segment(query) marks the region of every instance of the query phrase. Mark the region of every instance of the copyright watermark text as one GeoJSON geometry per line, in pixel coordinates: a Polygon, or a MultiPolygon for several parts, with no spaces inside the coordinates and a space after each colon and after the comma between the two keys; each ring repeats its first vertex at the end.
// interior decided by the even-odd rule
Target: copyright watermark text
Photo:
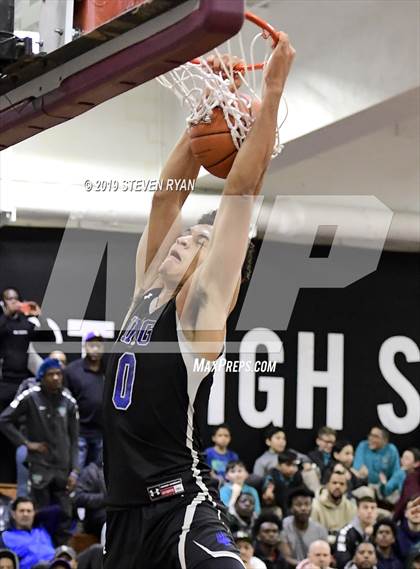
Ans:
{"type": "Polygon", "coordinates": [[[194,191],[195,180],[175,179],[169,179],[165,181],[157,179],[130,179],[126,180],[112,179],[86,179],[83,184],[86,192],[137,192],[176,191],[194,191]]]}

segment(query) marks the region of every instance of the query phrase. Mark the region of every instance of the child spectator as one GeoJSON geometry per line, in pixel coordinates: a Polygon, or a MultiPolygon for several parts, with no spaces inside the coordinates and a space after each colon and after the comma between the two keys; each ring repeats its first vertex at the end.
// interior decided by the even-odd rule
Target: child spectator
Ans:
{"type": "Polygon", "coordinates": [[[243,531],[239,531],[233,534],[235,543],[238,548],[240,552],[240,557],[244,564],[246,569],[267,569],[266,565],[263,561],[258,558],[254,556],[254,550],[253,541],[251,535],[243,531]]]}
{"type": "Polygon", "coordinates": [[[255,488],[246,484],[245,482],[249,475],[244,463],[239,460],[235,460],[228,463],[226,470],[226,479],[229,481],[220,488],[220,497],[222,501],[228,508],[234,505],[241,493],[247,493],[252,495],[254,499],[255,509],[256,516],[260,514],[261,508],[260,500],[257,492],[255,488]]]}
{"type": "Polygon", "coordinates": [[[271,469],[276,468],[278,461],[278,454],[284,452],[286,448],[287,441],[285,433],[281,428],[272,426],[267,429],[265,433],[265,443],[268,447],[268,450],[263,453],[255,462],[253,470],[253,474],[261,477],[265,477],[271,469]]]}
{"type": "Polygon", "coordinates": [[[398,528],[397,533],[397,539],[398,545],[402,558],[405,559],[411,554],[416,545],[420,545],[420,496],[415,499],[410,499],[407,503],[405,513],[405,517],[398,528]]]}
{"type": "Polygon", "coordinates": [[[257,517],[255,513],[255,502],[254,495],[247,492],[242,492],[237,499],[235,503],[230,505],[228,511],[228,522],[232,533],[241,530],[248,532],[252,532],[253,527],[257,517]]]}
{"type": "Polygon", "coordinates": [[[292,489],[303,486],[302,476],[298,470],[298,466],[297,455],[291,451],[287,451],[278,454],[277,463],[276,467],[271,469],[266,477],[264,482],[263,501],[271,499],[271,494],[274,494],[275,505],[281,508],[284,517],[287,512],[288,495],[292,489]]]}
{"type": "Polygon", "coordinates": [[[319,429],[316,441],[317,448],[307,454],[314,464],[316,464],[319,470],[322,477],[323,472],[330,467],[332,459],[332,452],[336,439],[336,431],[328,426],[324,426],[319,429]]]}
{"type": "MultiPolygon", "coordinates": [[[[396,493],[398,498],[400,497],[404,482],[408,474],[412,473],[415,469],[416,465],[420,459],[420,451],[415,448],[411,448],[404,451],[401,457],[400,464],[400,469],[396,469],[389,481],[383,472],[379,473],[380,484],[379,488],[382,496],[386,498],[390,496],[394,493],[396,493]]],[[[394,499],[393,503],[395,503],[394,499]]]]}
{"type": "MultiPolygon", "coordinates": [[[[333,458],[333,464],[331,468],[335,468],[336,465],[342,465],[346,470],[346,476],[349,495],[355,489],[361,486],[367,485],[368,470],[364,465],[358,471],[353,467],[354,453],[354,446],[347,440],[337,440],[332,450],[333,458]]],[[[322,481],[325,484],[326,471],[323,476],[322,481]]]]}
{"type": "Polygon", "coordinates": [[[396,554],[395,548],[396,542],[396,535],[397,529],[395,523],[389,518],[383,518],[375,524],[373,531],[373,543],[375,543],[378,562],[377,565],[379,569],[403,569],[403,564],[396,554]]]}
{"type": "Polygon", "coordinates": [[[232,461],[238,461],[239,459],[238,455],[228,448],[231,441],[231,434],[230,427],[226,424],[220,424],[214,428],[212,439],[214,446],[210,447],[205,450],[206,460],[207,464],[218,477],[223,480],[225,475],[227,464],[232,461]]]}

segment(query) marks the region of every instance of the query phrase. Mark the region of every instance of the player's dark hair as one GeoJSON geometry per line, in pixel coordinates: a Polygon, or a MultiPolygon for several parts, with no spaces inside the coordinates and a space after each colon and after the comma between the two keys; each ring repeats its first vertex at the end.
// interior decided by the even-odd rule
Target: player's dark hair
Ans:
{"type": "MultiPolygon", "coordinates": [[[[250,239],[245,259],[243,263],[241,271],[242,283],[247,282],[250,280],[255,263],[256,251],[256,247],[254,243],[250,239]]],[[[199,219],[197,223],[198,224],[213,225],[214,223],[217,212],[217,209],[202,215],[199,219]]]]}
{"type": "Polygon", "coordinates": [[[231,431],[231,429],[229,425],[225,423],[222,423],[213,427],[212,436],[216,435],[217,431],[220,429],[224,429],[228,431],[230,435],[232,434],[231,431]]]}
{"type": "Polygon", "coordinates": [[[313,492],[307,488],[303,486],[294,489],[289,493],[287,501],[289,509],[292,505],[294,500],[299,497],[305,497],[313,499],[315,496],[313,492]]]}
{"type": "Polygon", "coordinates": [[[269,426],[264,432],[264,439],[271,439],[276,433],[281,432],[285,434],[285,432],[283,428],[274,426],[269,426]]]}
{"type": "Polygon", "coordinates": [[[397,527],[394,521],[390,518],[382,518],[375,523],[373,527],[373,531],[372,536],[375,538],[380,526],[385,525],[383,526],[388,526],[391,530],[393,532],[394,538],[396,538],[397,532],[397,527]]]}
{"type": "Polygon", "coordinates": [[[262,513],[256,520],[253,527],[253,534],[255,538],[257,536],[262,525],[267,522],[276,524],[281,532],[282,528],[282,521],[278,516],[273,513],[262,513]]]}
{"type": "Polygon", "coordinates": [[[246,469],[246,467],[243,461],[239,460],[232,460],[228,462],[226,466],[226,473],[230,470],[231,470],[237,466],[240,466],[246,469]]]}
{"type": "Polygon", "coordinates": [[[11,505],[11,510],[15,512],[19,504],[24,503],[32,503],[35,509],[35,504],[33,499],[29,497],[25,496],[19,496],[13,501],[11,505]]]}

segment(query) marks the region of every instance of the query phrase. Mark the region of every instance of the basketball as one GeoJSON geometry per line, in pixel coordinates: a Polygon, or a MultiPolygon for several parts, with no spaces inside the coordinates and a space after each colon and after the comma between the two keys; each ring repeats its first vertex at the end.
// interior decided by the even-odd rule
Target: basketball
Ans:
{"type": "MultiPolygon", "coordinates": [[[[210,123],[202,122],[189,128],[190,141],[192,153],[206,170],[217,177],[225,179],[229,174],[237,153],[237,149],[232,138],[230,130],[223,113],[221,107],[216,107],[213,111],[212,119],[210,123]]],[[[242,101],[239,105],[254,117],[260,106],[260,101],[253,99],[249,109],[242,101]]]]}

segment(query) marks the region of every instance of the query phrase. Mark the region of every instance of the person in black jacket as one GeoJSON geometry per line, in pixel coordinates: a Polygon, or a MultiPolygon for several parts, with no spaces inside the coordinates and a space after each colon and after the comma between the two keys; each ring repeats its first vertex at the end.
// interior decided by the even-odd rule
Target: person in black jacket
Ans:
{"type": "Polygon", "coordinates": [[[316,464],[319,469],[321,477],[326,469],[330,468],[333,458],[332,453],[336,440],[336,431],[328,426],[323,426],[318,431],[316,442],[317,448],[308,453],[308,457],[316,464]]]}
{"type": "Polygon", "coordinates": [[[364,541],[370,541],[377,518],[377,504],[375,499],[367,495],[357,500],[357,514],[350,524],[341,529],[337,536],[335,556],[337,568],[343,569],[348,562],[352,560],[358,545],[364,541]]]}
{"type": "Polygon", "coordinates": [[[36,378],[41,383],[28,389],[15,398],[0,416],[0,430],[17,446],[24,444],[28,449],[28,460],[32,495],[39,509],[54,503],[58,503],[63,514],[61,523],[56,538],[57,544],[64,543],[68,537],[68,529],[71,523],[71,504],[69,495],[75,488],[78,475],[78,410],[76,402],[68,392],[63,389],[63,375],[60,362],[52,358],[47,358],[40,367],[36,378]],[[27,439],[18,427],[22,420],[26,428],[27,439]]]}
{"type": "Polygon", "coordinates": [[[20,383],[31,374],[28,368],[28,349],[30,342],[35,340],[54,341],[55,337],[51,330],[46,330],[47,326],[46,321],[42,318],[39,306],[34,302],[21,303],[19,292],[12,288],[7,288],[1,293],[0,326],[0,358],[1,362],[0,377],[0,412],[13,400],[20,383]],[[34,322],[23,313],[24,308],[30,308],[30,316],[34,316],[40,320],[43,330],[38,330],[34,322]]]}
{"type": "Polygon", "coordinates": [[[102,528],[106,520],[105,501],[106,490],[103,467],[94,462],[92,462],[83,469],[77,484],[75,494],[75,503],[77,507],[85,508],[85,517],[83,523],[85,533],[94,534],[100,539],[102,528]]]}

